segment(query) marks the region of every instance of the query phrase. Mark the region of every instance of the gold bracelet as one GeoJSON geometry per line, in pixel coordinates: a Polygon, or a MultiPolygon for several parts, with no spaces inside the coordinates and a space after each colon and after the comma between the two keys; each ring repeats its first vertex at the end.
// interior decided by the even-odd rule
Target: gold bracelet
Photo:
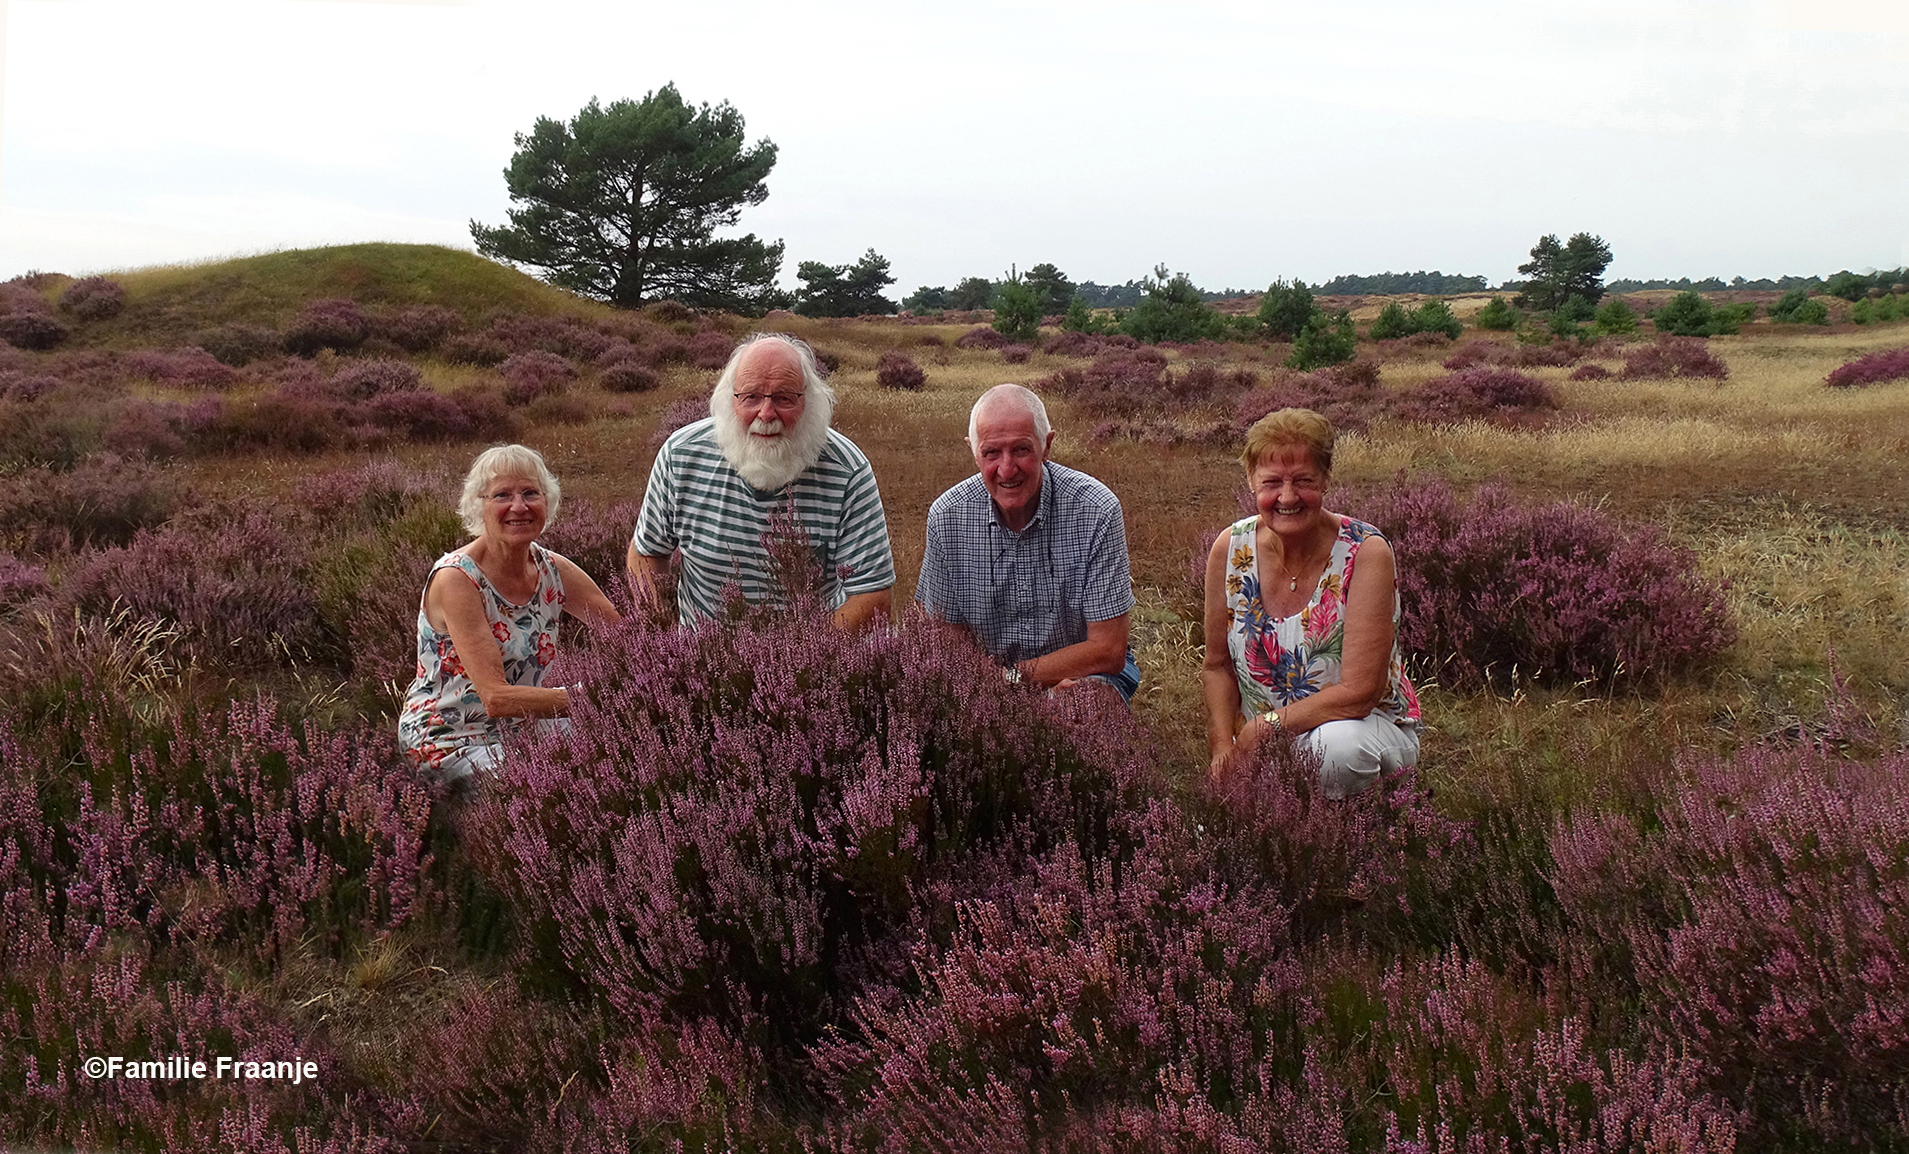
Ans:
{"type": "Polygon", "coordinates": [[[1270,725],[1275,732],[1279,731],[1281,727],[1281,723],[1278,711],[1269,709],[1260,715],[1260,719],[1270,725]]]}

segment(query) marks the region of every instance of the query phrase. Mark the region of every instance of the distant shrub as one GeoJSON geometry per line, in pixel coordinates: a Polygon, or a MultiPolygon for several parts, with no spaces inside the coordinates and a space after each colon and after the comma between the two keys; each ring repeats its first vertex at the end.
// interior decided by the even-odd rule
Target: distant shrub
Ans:
{"type": "Polygon", "coordinates": [[[338,400],[295,388],[282,388],[246,401],[234,401],[226,406],[216,438],[231,448],[307,453],[323,451],[343,443],[345,408],[338,400]]]}
{"type": "Polygon", "coordinates": [[[497,343],[511,355],[535,352],[549,353],[573,360],[591,360],[625,338],[604,331],[574,318],[534,316],[506,313],[493,317],[482,336],[497,343]]]}
{"type": "Polygon", "coordinates": [[[425,353],[433,351],[448,337],[460,331],[463,326],[462,317],[454,310],[444,306],[425,304],[405,306],[373,317],[371,321],[371,335],[387,341],[410,353],[425,353]]]}
{"type": "Polygon", "coordinates": [[[1704,337],[1733,334],[1754,315],[1755,304],[1712,306],[1699,292],[1683,292],[1652,314],[1651,319],[1659,332],[1675,336],[1704,337]]]}
{"type": "Polygon", "coordinates": [[[1487,304],[1474,318],[1474,322],[1478,328],[1491,331],[1512,331],[1518,326],[1518,312],[1501,296],[1493,296],[1487,304]]]}
{"type": "Polygon", "coordinates": [[[694,334],[687,343],[687,362],[695,367],[708,371],[717,371],[725,366],[736,345],[735,339],[720,331],[708,330],[694,334]]]}
{"type": "Polygon", "coordinates": [[[1414,331],[1408,313],[1398,300],[1387,301],[1378,315],[1368,328],[1367,335],[1371,340],[1387,340],[1400,338],[1414,331]]]}
{"type": "Polygon", "coordinates": [[[466,333],[453,336],[444,341],[441,347],[441,355],[450,362],[487,367],[499,365],[511,355],[510,350],[501,342],[490,335],[479,333],[466,333]]]}
{"type": "Polygon", "coordinates": [[[179,406],[138,398],[129,398],[114,407],[102,425],[101,442],[107,450],[125,457],[163,459],[179,456],[186,451],[187,441],[174,417],[179,412],[179,406]]]}
{"type": "Polygon", "coordinates": [[[585,424],[597,417],[597,410],[588,397],[570,393],[547,393],[534,399],[522,409],[525,420],[534,425],[568,425],[585,424]]]}
{"type": "Polygon", "coordinates": [[[1569,375],[1569,379],[1575,381],[1586,381],[1603,380],[1611,378],[1613,374],[1607,369],[1601,365],[1588,362],[1579,366],[1569,375]]]}
{"type": "Polygon", "coordinates": [[[1593,318],[1598,332],[1612,334],[1627,334],[1635,331],[1637,327],[1637,315],[1622,297],[1613,295],[1607,297],[1597,308],[1593,318]]]}
{"type": "Polygon", "coordinates": [[[962,348],[976,348],[996,350],[1011,343],[1009,338],[991,327],[982,326],[971,329],[955,340],[955,346],[962,348]]]}
{"type": "Polygon", "coordinates": [[[1414,331],[1421,334],[1440,334],[1455,341],[1462,333],[1464,327],[1443,299],[1434,298],[1425,301],[1413,312],[1412,319],[1414,331]]]}
{"type": "Polygon", "coordinates": [[[709,402],[707,397],[692,395],[676,399],[663,409],[651,439],[652,448],[660,446],[667,437],[678,429],[710,416],[709,402]]]}
{"type": "Polygon", "coordinates": [[[659,385],[659,379],[654,371],[645,365],[630,361],[621,361],[605,367],[599,375],[599,382],[605,390],[617,393],[640,393],[652,391],[659,385]]]}
{"type": "Polygon", "coordinates": [[[69,329],[55,317],[41,312],[17,311],[0,314],[0,339],[19,348],[38,351],[53,348],[69,336],[69,329]]]}
{"type": "Polygon", "coordinates": [[[1460,370],[1421,384],[1393,399],[1393,412],[1403,419],[1428,423],[1449,424],[1490,417],[1502,417],[1557,408],[1556,397],[1545,383],[1514,370],[1478,367],[1460,370]]]}
{"type": "Polygon", "coordinates": [[[1289,284],[1283,280],[1274,282],[1263,296],[1255,319],[1263,335],[1273,341],[1292,341],[1307,325],[1317,308],[1312,293],[1301,279],[1296,278],[1289,284]]]}
{"type": "Polygon", "coordinates": [[[1495,342],[1486,340],[1476,340],[1457,345],[1441,363],[1442,367],[1450,371],[1455,371],[1481,364],[1498,363],[1503,360],[1503,348],[1495,342]]]}
{"type": "Polygon", "coordinates": [[[1638,347],[1626,355],[1623,368],[1618,375],[1623,380],[1675,378],[1702,378],[1722,380],[1728,377],[1728,367],[1709,350],[1705,341],[1689,338],[1662,337],[1652,344],[1638,347]]]}
{"type": "Polygon", "coordinates": [[[1065,330],[1048,338],[1043,342],[1042,351],[1049,355],[1072,357],[1085,357],[1097,355],[1108,350],[1109,345],[1105,337],[1081,331],[1065,330]]]}
{"type": "Polygon", "coordinates": [[[1189,342],[1205,339],[1220,340],[1228,335],[1230,326],[1227,318],[1205,302],[1200,292],[1185,273],[1170,274],[1165,264],[1156,267],[1151,277],[1143,278],[1143,296],[1139,303],[1122,314],[1119,323],[1120,331],[1144,343],[1189,342]]]}
{"type": "Polygon", "coordinates": [[[32,552],[66,551],[128,543],[140,532],[164,524],[181,502],[179,488],[169,476],[143,463],[113,458],[94,458],[64,472],[30,468],[14,475],[0,491],[0,540],[10,540],[32,552]]]}
{"type": "Polygon", "coordinates": [[[400,432],[408,439],[423,441],[447,441],[467,439],[473,436],[475,428],[471,415],[453,398],[428,389],[417,389],[409,391],[382,392],[371,397],[358,406],[356,412],[360,420],[375,427],[400,432]]]}
{"type": "Polygon", "coordinates": [[[173,349],[135,349],[125,354],[121,363],[126,374],[145,378],[163,386],[225,388],[237,380],[235,371],[202,348],[188,347],[173,349]]]}
{"type": "Polygon", "coordinates": [[[140,532],[126,546],[107,549],[86,558],[62,583],[59,600],[66,609],[101,618],[122,608],[137,618],[164,621],[179,630],[171,646],[181,663],[195,662],[218,669],[254,669],[309,660],[324,642],[315,596],[304,572],[305,555],[300,543],[260,513],[248,513],[230,521],[217,516],[140,532]]]}
{"type": "Polygon", "coordinates": [[[1033,350],[1026,344],[1011,344],[1002,347],[999,351],[999,355],[1005,363],[1014,364],[1022,364],[1027,362],[1031,357],[1033,350]]]}
{"type": "Polygon", "coordinates": [[[125,291],[118,282],[103,276],[92,276],[73,281],[61,295],[59,306],[84,322],[108,319],[119,314],[125,306],[125,291]]]}
{"type": "Polygon", "coordinates": [[[470,436],[474,439],[502,440],[514,437],[519,427],[517,420],[504,397],[502,389],[495,386],[473,384],[459,387],[450,392],[450,399],[459,406],[471,423],[470,436]]]}
{"type": "Polygon", "coordinates": [[[1303,372],[1352,360],[1356,354],[1356,332],[1349,312],[1343,311],[1331,317],[1317,312],[1294,339],[1292,352],[1286,364],[1303,372]]]}
{"type": "Polygon", "coordinates": [[[349,353],[363,343],[371,334],[370,320],[356,301],[345,298],[326,298],[309,301],[301,310],[286,333],[284,339],[286,351],[299,356],[310,357],[327,348],[340,353],[349,353]]]}
{"type": "Polygon", "coordinates": [[[1873,353],[1845,363],[1829,373],[1825,382],[1828,386],[1837,388],[1858,387],[1894,380],[1909,378],[1909,347],[1873,353]]]}
{"type": "Polygon", "coordinates": [[[497,367],[505,382],[505,400],[513,406],[523,406],[540,397],[561,391],[576,374],[576,369],[568,360],[556,354],[542,351],[532,351],[514,354],[497,367]]]}
{"type": "Polygon", "coordinates": [[[1308,407],[1322,414],[1340,431],[1364,431],[1387,407],[1386,395],[1379,386],[1380,372],[1378,361],[1362,360],[1302,374],[1279,370],[1265,387],[1254,389],[1239,401],[1235,413],[1236,432],[1241,434],[1261,417],[1284,407],[1308,407]]]}
{"type": "Polygon", "coordinates": [[[687,342],[675,337],[663,337],[649,347],[649,355],[653,364],[660,366],[675,363],[685,363],[689,359],[690,351],[687,342]]]}
{"type": "Polygon", "coordinates": [[[1501,363],[1520,368],[1543,367],[1564,367],[1577,361],[1584,350],[1579,342],[1563,340],[1546,340],[1538,343],[1520,342],[1500,357],[1501,363]]]}
{"type": "Polygon", "coordinates": [[[1036,387],[1068,398],[1090,415],[1131,416],[1146,410],[1162,408],[1174,402],[1168,390],[1169,375],[1164,356],[1151,348],[1104,354],[1083,370],[1068,368],[1041,380],[1036,387]]]}
{"type": "Polygon", "coordinates": [[[1445,685],[1471,687],[1517,675],[1549,684],[1657,682],[1691,668],[1728,648],[1737,635],[1720,586],[1697,573],[1691,552],[1671,546],[1656,525],[1627,526],[1596,510],[1569,504],[1526,504],[1501,485],[1487,485],[1462,503],[1441,480],[1399,476],[1388,487],[1347,500],[1346,506],[1381,528],[1395,549],[1402,611],[1401,642],[1405,652],[1445,685]]]}
{"type": "Polygon", "coordinates": [[[1828,322],[1828,307],[1823,301],[1812,298],[1808,289],[1799,287],[1788,291],[1769,309],[1770,320],[1775,323],[1822,325],[1828,322]]]}
{"type": "Polygon", "coordinates": [[[918,391],[926,385],[925,372],[908,355],[896,350],[889,350],[881,354],[877,364],[876,379],[879,386],[888,389],[918,391]]]}
{"type": "Polygon", "coordinates": [[[48,395],[60,387],[61,381],[54,376],[14,371],[0,371],[0,398],[13,401],[31,402],[48,395]]]}
{"type": "Polygon", "coordinates": [[[1024,345],[1037,339],[1039,327],[1043,318],[1044,296],[1039,290],[1015,276],[997,286],[991,303],[994,311],[993,328],[1013,343],[1024,345]]]}
{"type": "Polygon", "coordinates": [[[414,393],[423,387],[421,373],[416,366],[406,361],[383,359],[351,361],[340,368],[332,377],[332,385],[338,395],[350,400],[365,400],[387,394],[414,393]]]}
{"type": "Polygon", "coordinates": [[[1856,302],[1850,311],[1850,320],[1858,324],[1866,324],[1909,319],[1909,299],[1899,295],[1878,295],[1856,302]]]}
{"type": "Polygon", "coordinates": [[[221,363],[236,368],[273,356],[283,350],[284,338],[277,332],[269,328],[252,324],[230,323],[196,333],[191,339],[192,344],[203,349],[221,363]]]}

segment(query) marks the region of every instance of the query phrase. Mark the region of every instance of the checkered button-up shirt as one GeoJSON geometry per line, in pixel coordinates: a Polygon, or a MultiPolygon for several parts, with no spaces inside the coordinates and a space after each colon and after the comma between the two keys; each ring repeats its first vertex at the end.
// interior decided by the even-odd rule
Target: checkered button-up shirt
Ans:
{"type": "Polygon", "coordinates": [[[1081,472],[1048,461],[1044,469],[1036,514],[1020,533],[1003,526],[979,474],[952,487],[935,500],[928,514],[926,550],[914,597],[931,613],[970,630],[988,655],[1005,664],[1040,657],[1087,639],[1087,625],[1128,614],[1135,605],[1120,501],[1104,484],[1081,472]]]}

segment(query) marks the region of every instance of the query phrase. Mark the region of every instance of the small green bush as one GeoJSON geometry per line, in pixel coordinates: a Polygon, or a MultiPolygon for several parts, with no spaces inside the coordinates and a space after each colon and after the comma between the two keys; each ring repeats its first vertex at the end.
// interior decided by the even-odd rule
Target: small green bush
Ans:
{"type": "Polygon", "coordinates": [[[1444,300],[1435,298],[1424,301],[1411,315],[1412,331],[1422,333],[1439,333],[1455,340],[1462,334],[1463,326],[1444,300]]]}
{"type": "Polygon", "coordinates": [[[1788,292],[1769,309],[1769,316],[1772,322],[1779,323],[1820,325],[1828,323],[1828,307],[1823,301],[1811,297],[1807,289],[1799,287],[1788,292]]]}
{"type": "Polygon", "coordinates": [[[1273,282],[1263,297],[1257,315],[1258,326],[1269,339],[1290,342],[1309,323],[1317,309],[1312,293],[1302,280],[1296,278],[1289,284],[1282,280],[1273,282]]]}
{"type": "Polygon", "coordinates": [[[1688,291],[1680,294],[1650,316],[1659,332],[1669,335],[1707,337],[1713,334],[1716,315],[1710,304],[1696,291],[1688,291]]]}
{"type": "Polygon", "coordinates": [[[1291,355],[1286,363],[1289,367],[1306,371],[1352,360],[1356,352],[1356,331],[1349,312],[1342,310],[1331,317],[1318,311],[1295,338],[1291,355]]]}
{"type": "Polygon", "coordinates": [[[1637,317],[1627,302],[1620,297],[1610,296],[1599,305],[1594,315],[1594,325],[1599,332],[1607,334],[1626,334],[1634,332],[1637,327],[1637,317]]]}
{"type": "Polygon", "coordinates": [[[1488,303],[1474,318],[1474,322],[1478,328],[1491,331],[1512,331],[1518,326],[1518,312],[1501,296],[1493,296],[1488,303]]]}
{"type": "Polygon", "coordinates": [[[1043,298],[1037,290],[1017,277],[1011,277],[1000,285],[993,299],[994,315],[993,326],[995,330],[1011,340],[1022,342],[1033,340],[1037,335],[1042,316],[1043,298]]]}
{"type": "Polygon", "coordinates": [[[1120,331],[1145,343],[1166,341],[1187,342],[1224,339],[1228,330],[1227,318],[1206,304],[1186,273],[1170,274],[1165,265],[1160,265],[1146,281],[1144,299],[1122,317],[1120,331]]]}
{"type": "Polygon", "coordinates": [[[1367,335],[1372,340],[1387,340],[1396,339],[1409,335],[1414,331],[1410,317],[1401,303],[1395,300],[1386,304],[1368,328],[1367,335]]]}

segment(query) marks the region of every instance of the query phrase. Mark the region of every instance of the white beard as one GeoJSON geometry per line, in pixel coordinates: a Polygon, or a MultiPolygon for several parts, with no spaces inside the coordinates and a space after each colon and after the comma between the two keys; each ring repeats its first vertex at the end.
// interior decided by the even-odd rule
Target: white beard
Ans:
{"type": "Polygon", "coordinates": [[[763,492],[781,489],[816,463],[825,449],[832,412],[832,398],[815,388],[809,389],[801,421],[790,431],[780,419],[757,421],[745,428],[730,398],[720,390],[710,399],[715,438],[726,459],[752,487],[763,492]],[[773,437],[754,436],[750,433],[781,433],[773,437]]]}

